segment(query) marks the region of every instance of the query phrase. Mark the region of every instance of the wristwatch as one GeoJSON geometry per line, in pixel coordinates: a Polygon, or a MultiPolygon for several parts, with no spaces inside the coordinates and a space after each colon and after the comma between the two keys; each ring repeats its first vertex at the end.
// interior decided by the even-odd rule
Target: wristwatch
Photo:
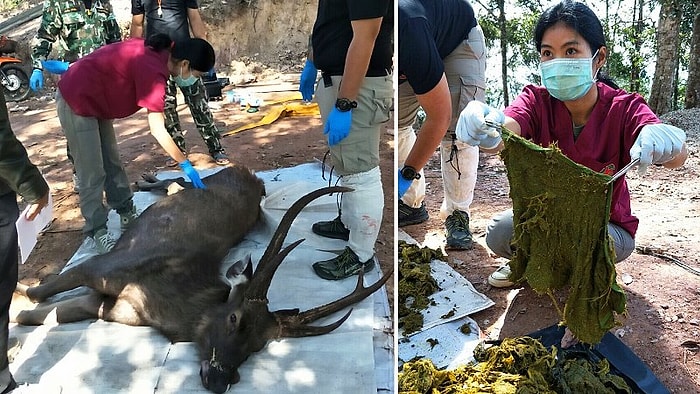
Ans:
{"type": "Polygon", "coordinates": [[[351,110],[355,108],[357,108],[357,102],[346,98],[338,98],[336,101],[335,106],[338,110],[342,112],[346,112],[351,110]]]}
{"type": "Polygon", "coordinates": [[[404,166],[401,170],[400,172],[403,178],[407,180],[416,180],[421,178],[421,174],[420,173],[416,171],[416,169],[410,166],[404,166]]]}

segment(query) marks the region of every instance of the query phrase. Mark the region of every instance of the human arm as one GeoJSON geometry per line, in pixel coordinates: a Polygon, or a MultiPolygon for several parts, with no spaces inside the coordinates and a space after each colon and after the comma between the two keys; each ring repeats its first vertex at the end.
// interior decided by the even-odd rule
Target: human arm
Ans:
{"type": "Polygon", "coordinates": [[[103,22],[103,28],[105,32],[105,43],[109,44],[122,41],[121,33],[121,29],[118,23],[115,15],[113,11],[113,8],[110,2],[106,2],[102,4],[106,7],[107,14],[107,18],[103,22]]]}
{"type": "Polygon", "coordinates": [[[130,30],[130,37],[135,38],[139,38],[143,37],[144,31],[144,14],[140,14],[136,15],[132,15],[132,20],[130,30]]]}
{"type": "MultiPolygon", "coordinates": [[[[356,100],[368,69],[375,41],[379,33],[383,17],[364,19],[351,21],[353,36],[347,52],[342,81],[338,94],[339,99],[344,98],[352,101],[356,100]]],[[[335,145],[345,138],[349,134],[352,121],[352,110],[342,111],[334,107],[326,120],[323,133],[328,135],[329,146],[335,145]]]]}
{"type": "Polygon", "coordinates": [[[503,147],[500,128],[493,126],[494,124],[503,126],[513,133],[521,135],[521,128],[518,122],[512,118],[506,116],[499,110],[475,100],[470,102],[462,111],[459,116],[456,127],[456,133],[458,140],[473,146],[478,146],[484,151],[488,153],[495,153],[501,150],[503,147]]]}
{"type": "Polygon", "coordinates": [[[200,14],[199,9],[195,8],[187,8],[187,14],[190,28],[194,37],[202,39],[206,39],[206,28],[204,24],[200,14]]]}
{"type": "Polygon", "coordinates": [[[184,154],[175,143],[165,127],[165,120],[163,112],[154,112],[148,111],[148,120],[150,132],[171,158],[175,160],[190,179],[195,188],[205,188],[198,174],[184,154]]]}
{"type": "Polygon", "coordinates": [[[13,133],[10,124],[4,97],[0,96],[0,195],[12,189],[30,203],[30,208],[26,219],[31,220],[48,204],[49,192],[49,187],[38,169],[29,159],[25,148],[13,133]]]}

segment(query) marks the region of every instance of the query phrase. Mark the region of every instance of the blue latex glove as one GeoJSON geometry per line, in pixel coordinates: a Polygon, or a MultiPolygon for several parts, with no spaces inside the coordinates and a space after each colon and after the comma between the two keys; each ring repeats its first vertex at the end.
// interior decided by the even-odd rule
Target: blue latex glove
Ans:
{"type": "Polygon", "coordinates": [[[180,167],[190,179],[194,188],[206,189],[206,188],[201,179],[197,171],[193,167],[189,160],[185,160],[185,161],[179,164],[180,167]]]}
{"type": "Polygon", "coordinates": [[[60,75],[66,72],[69,67],[69,63],[64,61],[56,60],[46,60],[42,61],[42,65],[46,71],[51,73],[60,75]]]}
{"type": "Polygon", "coordinates": [[[398,169],[397,176],[398,182],[398,198],[402,198],[405,193],[407,190],[411,185],[413,181],[414,180],[408,180],[403,177],[401,173],[401,169],[398,169]]]}
{"type": "Polygon", "coordinates": [[[312,61],[307,59],[305,65],[301,74],[299,91],[301,92],[304,101],[311,101],[313,97],[317,74],[317,70],[315,66],[312,61]]]}
{"type": "Polygon", "coordinates": [[[43,89],[44,83],[43,73],[42,70],[36,69],[35,68],[32,72],[30,79],[30,88],[35,92],[41,89],[43,89]]]}
{"type": "Polygon", "coordinates": [[[352,110],[343,112],[334,107],[328,117],[324,126],[324,134],[328,134],[328,141],[330,146],[335,145],[348,136],[351,127],[352,119],[352,110]]]}

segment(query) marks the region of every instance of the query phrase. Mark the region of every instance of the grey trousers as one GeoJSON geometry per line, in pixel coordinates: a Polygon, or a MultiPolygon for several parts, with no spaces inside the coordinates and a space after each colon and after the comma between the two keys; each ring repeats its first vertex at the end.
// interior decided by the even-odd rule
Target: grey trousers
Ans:
{"type": "Polygon", "coordinates": [[[129,181],[120,160],[112,119],[100,119],[76,115],[58,91],[56,95],[58,116],[72,154],[77,175],[80,180],[80,187],[79,192],[81,213],[85,220],[83,231],[86,235],[91,235],[97,230],[106,226],[109,207],[116,209],[119,214],[131,209],[133,195],[129,185],[129,181]],[[103,192],[106,196],[107,206],[103,203],[103,192]]]}
{"type": "MultiPolygon", "coordinates": [[[[510,209],[495,216],[487,226],[486,239],[487,246],[498,256],[511,259],[513,251],[511,247],[511,243],[514,233],[513,211],[510,209]]],[[[629,257],[634,250],[635,246],[635,240],[628,232],[619,226],[609,222],[608,227],[608,232],[614,241],[615,253],[617,263],[629,257]]]]}

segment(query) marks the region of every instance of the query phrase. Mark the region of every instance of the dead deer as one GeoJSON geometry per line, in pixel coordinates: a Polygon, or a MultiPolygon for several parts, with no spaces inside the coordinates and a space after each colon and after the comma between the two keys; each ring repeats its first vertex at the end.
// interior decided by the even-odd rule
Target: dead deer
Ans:
{"type": "Polygon", "coordinates": [[[210,391],[222,393],[241,379],[237,369],[251,354],[264,348],[269,340],[285,337],[300,337],[326,334],[337,328],[349,317],[351,310],[334,323],[324,326],[310,326],[312,322],[341,310],[366,298],[382,286],[392,274],[392,269],[375,283],[367,287],[363,286],[363,276],[360,272],[355,290],[343,298],[304,312],[297,310],[269,311],[267,293],[275,271],[284,259],[303,239],[281,248],[294,219],[309,202],[325,194],[351,191],[342,187],[328,187],[311,192],[294,203],[284,215],[254,272],[249,257],[232,265],[227,272],[228,284],[219,275],[221,262],[231,247],[241,240],[258,216],[260,196],[263,192],[262,182],[245,170],[235,173],[236,182],[222,182],[234,185],[233,190],[222,192],[226,187],[204,179],[208,189],[188,189],[158,201],[143,212],[132,228],[123,234],[111,252],[92,258],[66,271],[47,283],[22,290],[31,300],[40,301],[60,292],[84,285],[93,290],[90,294],[21,312],[15,319],[19,324],[42,324],[50,311],[54,310],[59,323],[95,318],[132,325],[147,325],[156,328],[172,341],[194,341],[199,349],[201,383],[210,391]],[[188,208],[201,213],[195,216],[188,208]]]}

